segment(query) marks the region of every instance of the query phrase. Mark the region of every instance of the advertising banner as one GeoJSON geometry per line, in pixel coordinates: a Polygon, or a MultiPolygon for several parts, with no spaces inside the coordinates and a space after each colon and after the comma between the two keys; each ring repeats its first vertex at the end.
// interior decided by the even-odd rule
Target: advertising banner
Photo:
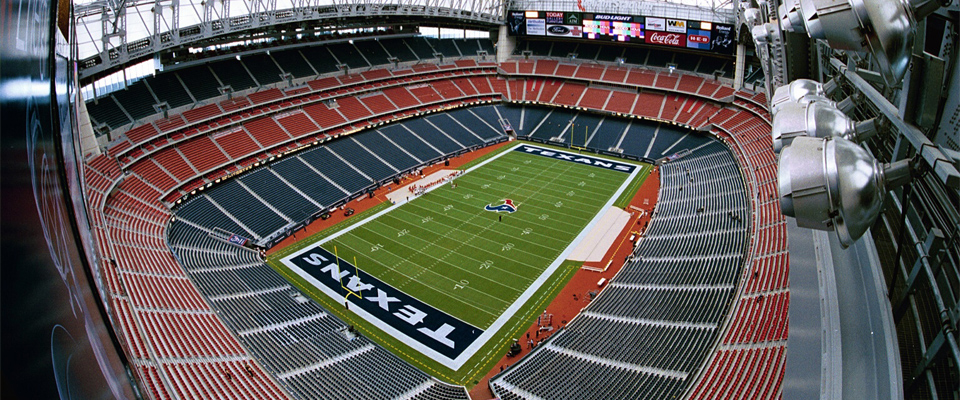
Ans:
{"type": "Polygon", "coordinates": [[[653,44],[677,47],[686,47],[686,35],[677,33],[647,32],[645,39],[646,44],[653,44]]]}
{"type": "Polygon", "coordinates": [[[526,19],[526,31],[527,35],[535,35],[542,36],[546,35],[546,25],[544,19],[526,19]]]}
{"type": "Polygon", "coordinates": [[[611,21],[630,22],[634,22],[634,17],[625,15],[601,14],[594,14],[592,19],[600,21],[611,21]]]}
{"type": "Polygon", "coordinates": [[[670,32],[679,33],[687,33],[687,26],[686,21],[682,20],[666,19],[666,31],[670,32]]]}
{"type": "Polygon", "coordinates": [[[666,31],[666,20],[663,18],[659,18],[647,17],[645,25],[648,31],[666,31]]]}
{"type": "Polygon", "coordinates": [[[514,36],[519,36],[526,35],[525,16],[523,11],[509,11],[507,18],[508,34],[514,36]]]}
{"type": "Polygon", "coordinates": [[[557,36],[574,37],[578,38],[582,37],[583,30],[582,26],[576,25],[547,25],[546,30],[547,36],[557,36]]]}
{"type": "Polygon", "coordinates": [[[687,40],[687,47],[690,48],[704,50],[711,50],[711,31],[707,30],[693,29],[688,29],[687,40]]]}
{"type": "Polygon", "coordinates": [[[546,24],[564,24],[564,12],[551,12],[547,11],[549,12],[545,12],[545,20],[546,24]]]}
{"type": "Polygon", "coordinates": [[[712,50],[718,52],[726,54],[733,54],[736,46],[736,42],[735,37],[736,33],[733,25],[721,24],[713,24],[712,41],[712,50]]]}
{"type": "Polygon", "coordinates": [[[632,42],[675,47],[682,47],[704,51],[711,51],[729,55],[733,54],[736,46],[736,31],[733,25],[715,23],[708,21],[688,20],[613,14],[547,11],[530,11],[512,10],[507,12],[508,33],[512,36],[545,36],[565,38],[579,38],[602,41],[632,42]]]}

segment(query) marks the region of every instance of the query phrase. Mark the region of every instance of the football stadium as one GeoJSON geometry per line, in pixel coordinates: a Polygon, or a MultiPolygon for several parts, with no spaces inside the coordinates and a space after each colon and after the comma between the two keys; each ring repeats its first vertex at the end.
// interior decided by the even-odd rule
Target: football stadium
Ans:
{"type": "Polygon", "coordinates": [[[960,10],[955,2],[914,0],[661,0],[384,0],[257,1],[253,0],[59,1],[9,0],[0,14],[0,101],[3,118],[3,398],[229,399],[939,399],[960,397],[960,76],[960,10]]]}

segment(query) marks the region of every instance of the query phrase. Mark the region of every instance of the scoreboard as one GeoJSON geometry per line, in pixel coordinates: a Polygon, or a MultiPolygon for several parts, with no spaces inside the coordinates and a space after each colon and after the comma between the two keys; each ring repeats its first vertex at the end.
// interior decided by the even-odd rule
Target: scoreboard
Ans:
{"type": "Polygon", "coordinates": [[[725,54],[733,54],[735,46],[735,31],[733,25],[702,21],[663,18],[659,17],[593,13],[538,11],[508,11],[507,25],[509,34],[516,36],[549,36],[644,44],[659,46],[678,47],[710,51],[725,54]]]}

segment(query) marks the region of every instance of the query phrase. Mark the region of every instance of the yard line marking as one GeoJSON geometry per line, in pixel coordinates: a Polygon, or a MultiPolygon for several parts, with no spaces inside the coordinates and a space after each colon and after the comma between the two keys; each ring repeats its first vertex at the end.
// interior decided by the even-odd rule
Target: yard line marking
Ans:
{"type": "MultiPolygon", "coordinates": [[[[394,239],[388,235],[385,235],[373,229],[366,229],[366,231],[406,248],[414,252],[435,260],[439,260],[441,258],[418,250],[408,245],[394,239]]],[[[448,265],[465,273],[496,284],[520,291],[521,289],[506,284],[491,277],[487,277],[461,267],[453,263],[447,262],[443,262],[448,265]]],[[[373,243],[356,235],[352,237],[365,242],[370,243],[373,243]]],[[[400,258],[404,257],[384,249],[384,252],[395,255],[400,258]]],[[[422,269],[427,267],[418,266],[422,269]]],[[[475,259],[472,261],[481,261],[475,259]]]]}
{"type": "MultiPolygon", "coordinates": [[[[480,237],[476,234],[471,235],[471,239],[479,239],[499,245],[500,243],[488,238],[480,237]]],[[[480,251],[497,256],[495,253],[491,253],[487,250],[481,247],[470,245],[469,246],[480,251]]],[[[384,217],[390,217],[408,224],[407,220],[396,216],[390,215],[384,217]]],[[[552,248],[544,246],[531,242],[527,242],[527,244],[535,245],[548,250],[552,250],[552,248]]],[[[546,260],[549,261],[553,259],[551,259],[534,254],[529,254],[546,260]]],[[[466,234],[470,232],[450,227],[454,230],[466,234]]],[[[454,252],[451,250],[448,251],[445,247],[437,246],[442,250],[450,252],[454,252]]],[[[474,224],[469,224],[474,226],[483,227],[482,225],[474,224]]],[[[445,235],[440,237],[440,239],[445,238],[450,235],[445,235]]],[[[450,226],[439,222],[435,223],[446,226],[450,226]]],[[[419,227],[414,227],[418,229],[422,230],[425,228],[419,227]]],[[[463,241],[461,246],[467,243],[467,241],[463,241]]],[[[507,257],[499,256],[501,258],[505,258],[507,257]]],[[[481,260],[473,260],[477,262],[481,260]]]]}
{"type": "MultiPolygon", "coordinates": [[[[549,200],[538,199],[536,196],[531,195],[529,196],[509,196],[512,197],[523,197],[522,201],[514,200],[518,205],[523,204],[524,206],[544,210],[550,210],[557,211],[550,208],[544,207],[540,205],[541,203],[546,204],[553,205],[556,199],[561,199],[561,197],[553,197],[549,200]]],[[[597,207],[598,205],[574,201],[570,201],[570,203],[576,203],[584,207],[597,207]]],[[[593,216],[589,212],[585,212],[585,210],[576,208],[567,211],[577,211],[577,214],[585,214],[589,216],[593,216]]],[[[478,191],[464,186],[457,187],[457,191],[461,189],[474,192],[483,193],[482,191],[478,191]]],[[[462,204],[470,204],[459,200],[450,199],[452,201],[456,201],[462,204]]],[[[441,192],[432,194],[442,198],[441,192]]],[[[583,217],[584,219],[588,219],[588,217],[583,217]]]]}
{"type": "MultiPolygon", "coordinates": [[[[489,254],[496,258],[501,258],[511,262],[516,258],[509,258],[480,247],[470,245],[471,247],[484,253],[489,254]]],[[[436,245],[432,242],[423,248],[424,250],[432,245],[435,245],[441,250],[448,254],[455,253],[457,250],[450,250],[444,247],[436,245]]],[[[471,235],[471,239],[459,242],[461,247],[471,240],[480,234],[471,235]]],[[[480,263],[484,261],[467,256],[461,255],[461,256],[480,263]]],[[[538,270],[540,269],[527,264],[521,263],[521,266],[528,267],[538,270]]],[[[441,235],[436,241],[447,238],[448,235],[441,235]]],[[[522,277],[509,271],[504,270],[504,272],[515,276],[522,277]]],[[[532,255],[549,260],[553,260],[534,254],[529,254],[532,255]]],[[[415,238],[426,241],[423,237],[418,236],[415,238]]],[[[391,218],[396,218],[401,221],[406,222],[403,219],[391,216],[391,218]]],[[[468,231],[458,230],[462,232],[468,235],[468,231]]],[[[500,246],[501,243],[490,241],[500,246]]],[[[529,279],[529,277],[524,277],[525,279],[529,279]]],[[[422,230],[424,228],[416,228],[422,230]]],[[[489,241],[489,239],[481,238],[489,241]]]]}
{"type": "MultiPolygon", "coordinates": [[[[560,232],[566,232],[566,229],[560,229],[546,225],[542,225],[532,221],[529,222],[525,221],[523,222],[534,224],[541,227],[551,231],[560,232]]],[[[576,227],[576,225],[570,222],[566,221],[558,221],[562,224],[569,225],[576,227]]],[[[431,200],[433,199],[424,198],[424,200],[429,200],[433,201],[433,204],[439,204],[438,202],[431,200]]],[[[417,205],[416,207],[423,209],[424,207],[417,205]]],[[[461,203],[463,204],[470,205],[469,203],[461,203]]],[[[535,208],[540,208],[538,207],[532,207],[535,208]]],[[[547,235],[540,235],[543,236],[547,235]]]]}
{"type": "MultiPolygon", "coordinates": [[[[462,299],[455,296],[451,296],[448,292],[443,291],[435,286],[423,285],[425,287],[434,291],[442,295],[453,299],[479,311],[483,312],[492,316],[496,316],[496,309],[486,309],[482,308],[477,304],[470,303],[462,299]]],[[[442,275],[436,274],[439,278],[447,280],[453,283],[457,283],[458,281],[442,275]]],[[[341,245],[353,251],[360,252],[348,244],[341,243],[337,245],[341,245]]],[[[396,273],[403,276],[410,280],[410,276],[399,271],[391,269],[396,273]]],[[[387,252],[401,259],[403,259],[403,257],[393,253],[387,252]]],[[[358,240],[365,241],[362,238],[358,240]]],[[[502,301],[501,299],[494,299],[502,301]]]]}

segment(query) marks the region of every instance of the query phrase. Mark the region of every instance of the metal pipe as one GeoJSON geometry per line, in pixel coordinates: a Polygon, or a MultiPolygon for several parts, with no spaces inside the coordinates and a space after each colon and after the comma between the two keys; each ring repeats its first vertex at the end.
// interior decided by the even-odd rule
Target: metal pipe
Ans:
{"type": "Polygon", "coordinates": [[[897,108],[869,83],[858,74],[855,68],[849,68],[836,58],[831,58],[830,62],[832,66],[840,71],[854,87],[864,94],[865,98],[874,104],[877,108],[891,123],[912,145],[918,152],[921,158],[944,185],[955,190],[960,189],[960,174],[948,158],[917,128],[905,122],[900,116],[897,108]]]}
{"type": "MultiPolygon", "coordinates": [[[[907,230],[905,225],[907,216],[908,204],[911,198],[911,187],[913,186],[908,184],[904,187],[901,200],[901,218],[899,228],[899,233],[897,241],[897,252],[893,264],[894,272],[888,291],[888,297],[892,302],[893,298],[894,290],[901,272],[900,263],[904,246],[902,244],[907,230]]],[[[908,296],[904,296],[905,302],[908,296]]]]}

